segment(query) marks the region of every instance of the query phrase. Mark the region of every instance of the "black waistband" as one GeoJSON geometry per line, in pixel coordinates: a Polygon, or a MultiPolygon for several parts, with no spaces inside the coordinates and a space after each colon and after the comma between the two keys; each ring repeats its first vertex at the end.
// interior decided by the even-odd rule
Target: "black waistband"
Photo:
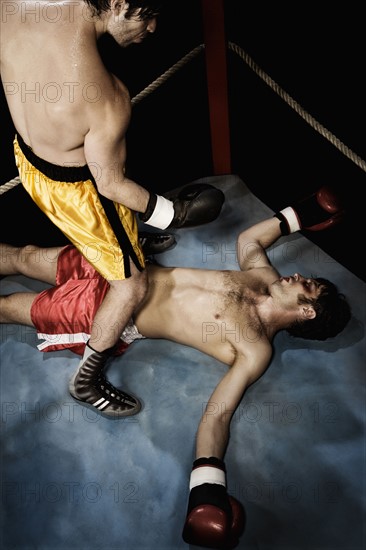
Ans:
{"type": "Polygon", "coordinates": [[[77,166],[65,166],[53,164],[37,156],[32,150],[24,141],[18,133],[16,138],[22,152],[28,161],[38,170],[47,177],[55,181],[71,182],[84,181],[89,179],[93,180],[93,177],[88,166],[89,165],[77,166]]]}

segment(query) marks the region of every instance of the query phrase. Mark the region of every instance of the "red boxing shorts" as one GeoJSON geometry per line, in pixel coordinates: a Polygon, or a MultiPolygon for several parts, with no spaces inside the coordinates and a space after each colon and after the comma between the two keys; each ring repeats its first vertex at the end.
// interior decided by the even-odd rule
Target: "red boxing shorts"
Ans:
{"type": "MultiPolygon", "coordinates": [[[[69,349],[78,354],[83,355],[85,344],[89,338],[94,317],[109,287],[109,283],[90,265],[74,246],[68,245],[61,250],[58,259],[56,281],[56,286],[45,290],[38,295],[33,302],[31,310],[32,321],[37,331],[38,338],[45,341],[37,346],[42,351],[55,351],[63,349],[69,349]]],[[[129,343],[142,337],[132,322],[126,327],[115,355],[120,355],[127,348],[129,343]]]]}

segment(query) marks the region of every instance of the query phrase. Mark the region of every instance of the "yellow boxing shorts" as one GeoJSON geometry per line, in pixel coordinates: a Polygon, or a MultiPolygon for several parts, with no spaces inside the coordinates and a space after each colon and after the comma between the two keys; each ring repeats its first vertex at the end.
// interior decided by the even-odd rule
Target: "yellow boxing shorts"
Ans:
{"type": "Polygon", "coordinates": [[[46,161],[35,155],[30,147],[25,144],[18,134],[14,140],[14,153],[21,183],[37,205],[74,245],[92,266],[107,280],[121,280],[131,276],[130,258],[140,271],[145,267],[144,256],[139,242],[137,221],[135,213],[122,204],[115,203],[99,194],[97,187],[88,166],[72,167],[55,165],[46,161]]]}

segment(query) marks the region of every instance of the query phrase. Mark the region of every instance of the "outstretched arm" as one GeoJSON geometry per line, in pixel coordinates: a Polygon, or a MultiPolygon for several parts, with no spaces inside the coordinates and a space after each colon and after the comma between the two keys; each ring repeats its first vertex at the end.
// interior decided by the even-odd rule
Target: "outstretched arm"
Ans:
{"type": "Polygon", "coordinates": [[[186,519],[182,535],[186,543],[213,548],[234,548],[243,530],[245,522],[245,514],[241,503],[228,494],[226,488],[226,471],[223,459],[229,437],[230,422],[246,388],[260,376],[269,364],[271,353],[270,345],[253,344],[254,348],[249,355],[238,353],[237,358],[231,368],[219,383],[211,396],[201,420],[197,434],[196,455],[190,479],[190,492],[186,519]]]}
{"type": "Polygon", "coordinates": [[[196,458],[214,456],[223,460],[229,438],[230,424],[233,415],[240,402],[247,387],[260,377],[269,364],[272,352],[270,345],[262,345],[257,343],[253,343],[254,350],[249,354],[238,353],[234,363],[216,387],[207,403],[198,428],[196,446],[196,458]]]}

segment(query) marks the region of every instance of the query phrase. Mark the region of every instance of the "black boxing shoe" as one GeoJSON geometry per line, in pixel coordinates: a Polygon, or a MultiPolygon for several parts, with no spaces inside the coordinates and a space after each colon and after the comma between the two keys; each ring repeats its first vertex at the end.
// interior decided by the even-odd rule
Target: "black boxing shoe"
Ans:
{"type": "Polygon", "coordinates": [[[102,373],[104,367],[107,360],[111,354],[110,350],[103,352],[98,352],[86,345],[86,351],[79,367],[70,381],[69,386],[70,395],[81,404],[90,407],[106,416],[116,418],[134,415],[138,413],[141,409],[141,404],[137,397],[128,394],[118,389],[110,383],[102,373]]]}
{"type": "Polygon", "coordinates": [[[145,257],[165,252],[175,246],[176,242],[174,235],[167,233],[140,232],[139,232],[139,240],[145,257]]]}

